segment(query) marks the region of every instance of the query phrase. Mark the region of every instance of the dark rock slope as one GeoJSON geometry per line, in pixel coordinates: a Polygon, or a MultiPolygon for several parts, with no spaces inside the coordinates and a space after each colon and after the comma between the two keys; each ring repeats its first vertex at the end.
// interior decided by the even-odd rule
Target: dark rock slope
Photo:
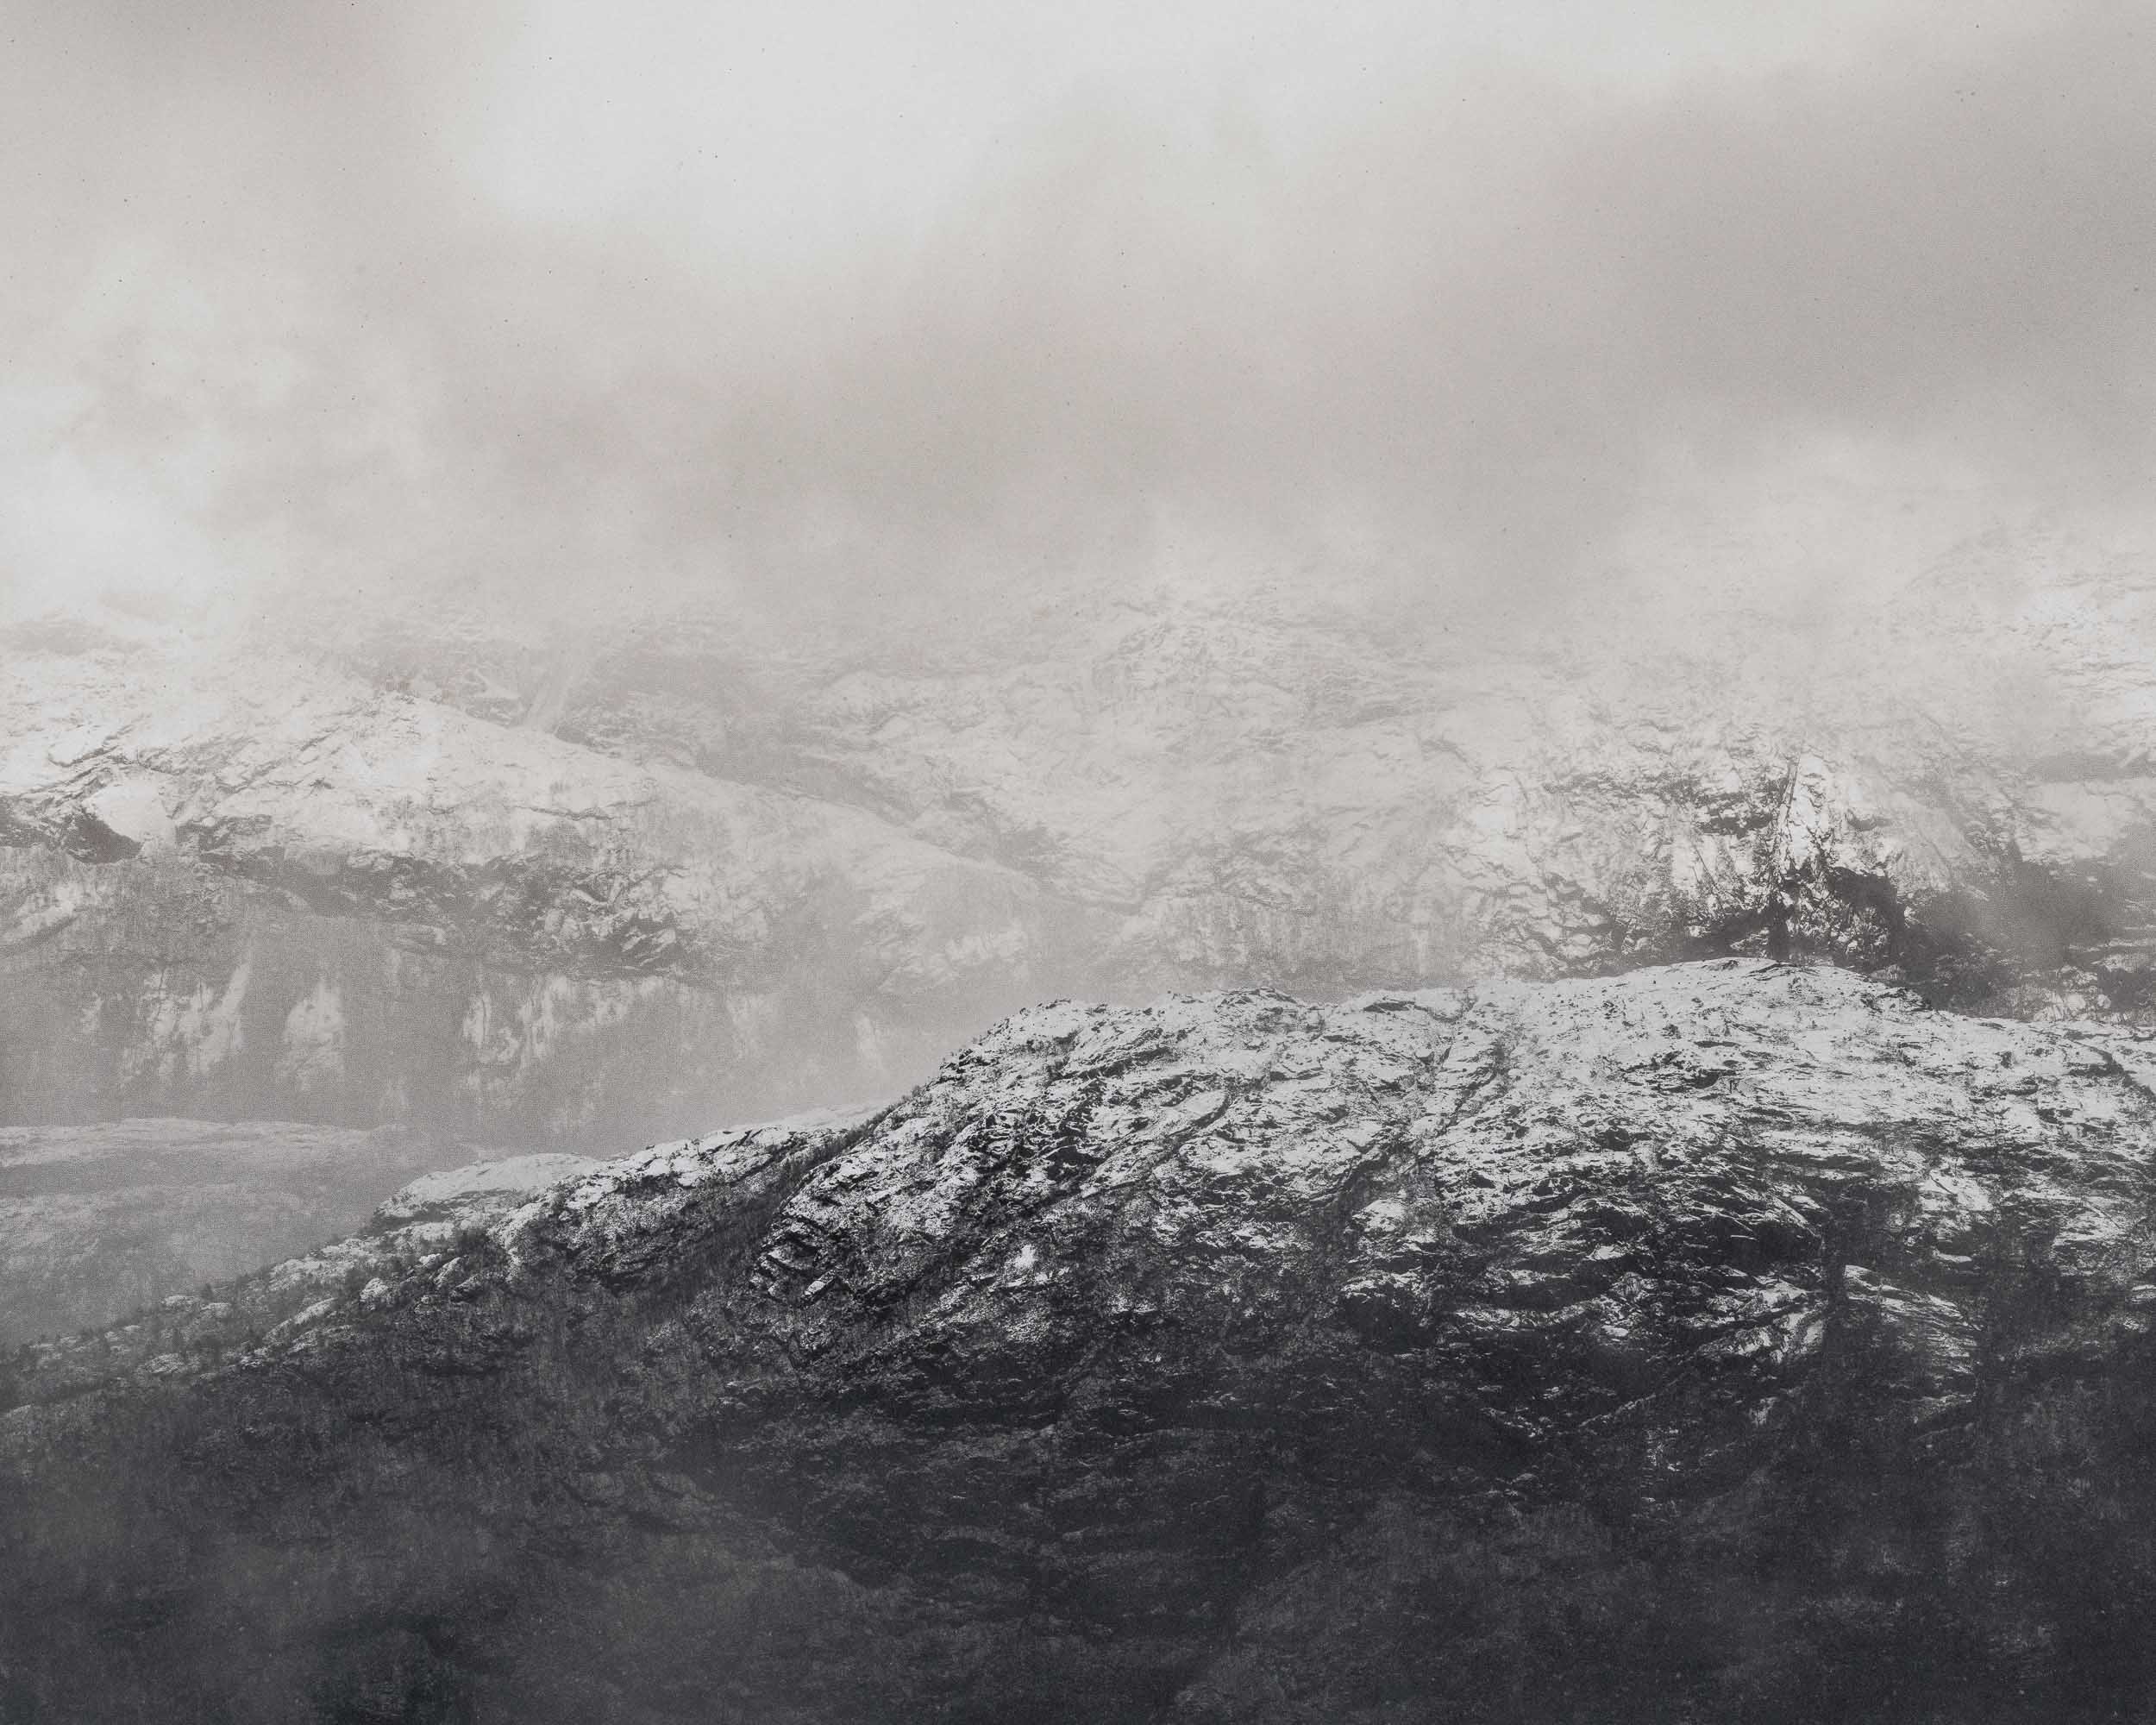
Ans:
{"type": "Polygon", "coordinates": [[[0,1717],[73,1719],[724,1721],[2096,1720],[2156,1710],[2156,1044],[2129,1030],[1963,1019],[1846,973],[1723,960],[1609,979],[1378,995],[1323,1007],[1265,993],[1169,1000],[1140,1011],[1053,1004],[1007,1020],[883,1113],[724,1133],[605,1164],[491,1220],[404,1243],[286,1313],[267,1276],[222,1294],[234,1335],[148,1371],[119,1343],[102,1379],[73,1347],[24,1352],[8,1393],[0,1502],[0,1717]]]}

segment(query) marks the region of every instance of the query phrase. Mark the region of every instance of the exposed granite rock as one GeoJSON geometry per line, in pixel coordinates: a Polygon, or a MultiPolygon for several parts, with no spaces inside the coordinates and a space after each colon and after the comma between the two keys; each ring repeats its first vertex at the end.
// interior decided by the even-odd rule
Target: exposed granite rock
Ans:
{"type": "Polygon", "coordinates": [[[222,1362],[156,1358],[97,1389],[71,1354],[24,1356],[7,1414],[0,1652],[10,1703],[84,1717],[870,1720],[2034,1719],[2141,1717],[2156,1702],[2145,1622],[2156,1603],[2156,1044],[2126,1028],[1970,1020],[1843,972],[1729,959],[1607,979],[1380,994],[1324,1007],[1262,992],[1113,1010],[1057,1003],[1004,1022],[892,1108],[673,1143],[597,1168],[417,1256],[373,1259],[351,1295],[222,1362]]]}

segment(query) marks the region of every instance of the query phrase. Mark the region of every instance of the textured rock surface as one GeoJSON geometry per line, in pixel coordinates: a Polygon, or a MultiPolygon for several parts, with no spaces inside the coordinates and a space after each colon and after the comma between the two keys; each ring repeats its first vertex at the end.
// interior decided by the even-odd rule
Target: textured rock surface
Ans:
{"type": "Polygon", "coordinates": [[[154,1716],[818,1720],[2029,1719],[2142,1717],[2156,1703],[2146,1621],[2155,1603],[2156,1045],[2128,1028],[1970,1020],[1845,973],[1727,959],[1608,979],[1375,995],[1328,1007],[1249,993],[1122,1011],[1055,1004],[1003,1023],[892,1108],[665,1145],[553,1187],[488,1226],[375,1261],[364,1286],[294,1314],[275,1337],[94,1386],[70,1349],[25,1353],[11,1395],[0,1657],[10,1705],[81,1717],[154,1716]]]}
{"type": "Polygon", "coordinates": [[[430,619],[340,641],[335,667],[291,637],[228,657],[80,630],[13,630],[0,689],[0,1092],[16,1120],[128,1113],[254,1113],[361,1125],[410,1117],[492,1137],[648,1136],[899,1088],[996,1014],[1056,993],[1135,999],[1166,988],[1269,983],[1322,996],[1409,982],[1582,974],[1721,951],[1813,955],[1903,978],[1945,1003],[2026,1016],[2141,1015],[2156,840],[2156,616],[2143,578],[2041,542],[1980,544],[1860,616],[1702,618],[1679,635],[1632,626],[1620,593],[1608,617],[1550,620],[1530,652],[1497,635],[1296,609],[1279,593],[1056,601],[866,641],[847,627],[766,639],[730,616],[586,630],[567,643],[430,619]]]}

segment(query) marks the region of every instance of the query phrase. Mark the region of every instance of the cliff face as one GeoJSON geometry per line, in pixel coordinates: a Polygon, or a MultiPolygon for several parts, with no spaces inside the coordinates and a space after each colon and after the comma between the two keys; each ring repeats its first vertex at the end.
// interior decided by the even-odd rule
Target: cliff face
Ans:
{"type": "Polygon", "coordinates": [[[28,1352],[10,1396],[0,1669],[26,1716],[640,1719],[2043,1719],[2139,1716],[2156,1698],[2144,1623],[2156,1600],[2156,1046],[2127,1028],[1970,1020],[1847,974],[1728,959],[1608,979],[1374,995],[1327,1007],[1247,993],[1121,1011],[1056,1004],[1003,1023],[890,1109],[671,1144],[591,1170],[487,1222],[356,1252],[338,1292],[254,1278],[191,1314],[188,1352],[149,1358],[127,1337],[28,1352]]]}
{"type": "Polygon", "coordinates": [[[1620,595],[1607,618],[1552,621],[1529,653],[1501,637],[1292,611],[1277,595],[1057,602],[869,641],[841,629],[762,640],[738,619],[696,615],[587,630],[571,643],[426,620],[311,645],[291,631],[234,656],[51,629],[10,634],[0,711],[0,1076],[12,1117],[236,1113],[360,1125],[403,1118],[497,1136],[642,1135],[890,1089],[994,1015],[1059,992],[1120,997],[1260,981],[1324,996],[1398,982],[1582,975],[1722,951],[1817,957],[1898,977],[1952,1006],[2027,1016],[2141,1016],[2155,840],[2151,589],[2131,573],[1982,544],[1891,601],[1845,619],[1703,618],[1691,632],[1628,630],[1620,595]]]}

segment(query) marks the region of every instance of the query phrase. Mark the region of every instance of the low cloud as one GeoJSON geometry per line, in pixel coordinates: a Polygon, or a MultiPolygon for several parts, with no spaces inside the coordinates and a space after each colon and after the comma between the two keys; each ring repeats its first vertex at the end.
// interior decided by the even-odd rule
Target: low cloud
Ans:
{"type": "Polygon", "coordinates": [[[2148,471],[2156,225],[2156,44],[2130,7],[1871,9],[1835,43],[1711,42],[1686,60],[1567,58],[1528,33],[1437,39],[1406,9],[1343,47],[1292,9],[1262,13],[1256,49],[1225,12],[1187,39],[1131,40],[1119,58],[1062,23],[1037,40],[984,12],[914,40],[887,14],[833,6],[742,39],[663,6],[624,16],[245,5],[58,9],[18,30],[9,59],[12,264],[1,285],[0,568],[23,604],[131,586],[190,602],[258,589],[366,604],[488,584],[567,606],[718,582],[748,604],[857,603],[1144,566],[1166,536],[1229,547],[1230,561],[1339,588],[1401,565],[1457,602],[1583,580],[1671,472],[1740,496],[1764,473],[1822,448],[1873,448],[1900,474],[1953,471],[2022,499],[2098,508],[2140,502],[2148,471]]]}

